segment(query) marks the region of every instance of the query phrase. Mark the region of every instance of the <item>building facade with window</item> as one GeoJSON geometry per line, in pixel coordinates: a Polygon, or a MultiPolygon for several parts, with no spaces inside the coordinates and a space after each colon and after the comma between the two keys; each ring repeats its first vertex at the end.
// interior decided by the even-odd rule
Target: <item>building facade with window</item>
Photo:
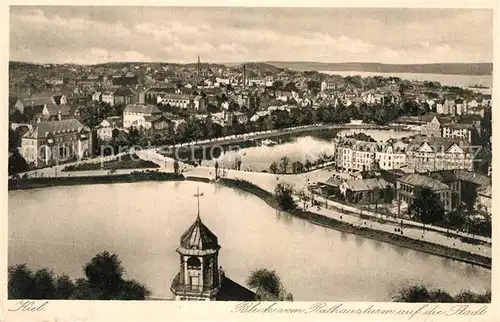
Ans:
{"type": "Polygon", "coordinates": [[[376,165],[376,161],[377,143],[358,140],[350,138],[342,139],[337,143],[335,148],[336,166],[338,169],[351,172],[356,171],[368,171],[374,169],[376,165]]]}
{"type": "Polygon", "coordinates": [[[375,159],[378,163],[378,167],[381,169],[386,170],[399,169],[406,166],[406,156],[404,147],[395,146],[391,145],[383,145],[378,147],[378,149],[375,154],[375,159]]]}
{"type": "Polygon", "coordinates": [[[20,151],[27,162],[36,166],[36,167],[68,161],[75,159],[80,159],[89,155],[90,143],[89,145],[90,133],[90,129],[75,119],[66,119],[68,120],[40,122],[31,130],[26,133],[22,138],[20,151]]]}
{"type": "Polygon", "coordinates": [[[416,171],[421,172],[458,169],[473,171],[474,167],[474,150],[467,141],[461,139],[447,138],[440,138],[432,137],[430,138],[422,137],[416,139],[409,144],[406,153],[407,163],[408,167],[416,171]]]}
{"type": "Polygon", "coordinates": [[[162,115],[162,111],[154,105],[144,104],[145,105],[137,104],[130,104],[125,107],[123,114],[123,127],[127,129],[133,127],[139,128],[141,127],[146,128],[148,123],[153,119],[162,115]]]}
{"type": "Polygon", "coordinates": [[[438,196],[445,210],[449,212],[452,208],[452,189],[447,185],[431,177],[418,174],[409,174],[409,175],[401,177],[397,179],[397,196],[398,200],[403,201],[410,205],[413,201],[419,188],[428,188],[435,194],[438,196]]]}

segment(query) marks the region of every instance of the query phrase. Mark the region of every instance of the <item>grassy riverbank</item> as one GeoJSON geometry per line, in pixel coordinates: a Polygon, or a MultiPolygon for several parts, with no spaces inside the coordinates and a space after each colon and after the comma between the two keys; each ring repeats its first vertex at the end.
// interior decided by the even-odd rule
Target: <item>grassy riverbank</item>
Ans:
{"type": "MultiPolygon", "coordinates": [[[[298,209],[286,211],[294,216],[304,219],[314,224],[344,232],[354,234],[403,247],[436,255],[480,266],[491,269],[491,259],[486,257],[460,250],[424,241],[418,240],[365,227],[356,227],[350,224],[321,215],[298,209]]],[[[225,186],[241,190],[252,194],[262,199],[270,206],[276,209],[280,208],[273,194],[247,181],[222,178],[217,182],[225,186]]]]}
{"type": "Polygon", "coordinates": [[[107,161],[102,164],[100,162],[94,163],[84,163],[75,165],[71,165],[67,166],[62,169],[63,172],[78,171],[102,170],[131,169],[138,169],[159,168],[160,166],[153,162],[141,159],[136,153],[130,155],[128,154],[121,156],[115,160],[107,161]]]}
{"type": "Polygon", "coordinates": [[[121,174],[97,176],[82,176],[50,178],[34,178],[14,180],[8,180],[8,190],[17,190],[34,189],[47,187],[98,184],[129,183],[147,181],[182,181],[186,178],[181,174],[170,173],[151,171],[140,172],[136,171],[129,174],[121,174]]]}

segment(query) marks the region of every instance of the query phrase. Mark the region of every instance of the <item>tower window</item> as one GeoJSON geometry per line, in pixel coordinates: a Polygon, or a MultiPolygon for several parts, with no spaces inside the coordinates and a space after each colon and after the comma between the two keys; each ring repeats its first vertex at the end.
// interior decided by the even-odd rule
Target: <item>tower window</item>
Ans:
{"type": "Polygon", "coordinates": [[[192,267],[197,268],[201,266],[201,264],[200,260],[196,257],[190,257],[187,261],[187,265],[190,269],[192,267]]]}

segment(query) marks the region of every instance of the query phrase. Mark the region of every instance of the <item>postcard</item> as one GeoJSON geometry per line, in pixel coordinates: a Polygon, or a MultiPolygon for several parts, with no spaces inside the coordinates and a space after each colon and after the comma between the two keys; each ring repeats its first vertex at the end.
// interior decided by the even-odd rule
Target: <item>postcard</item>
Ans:
{"type": "Polygon", "coordinates": [[[386,3],[361,5],[295,3],[285,4],[126,3],[6,4],[5,97],[8,107],[4,126],[8,128],[8,184],[5,193],[5,287],[3,309],[4,321],[86,321],[254,319],[389,320],[435,320],[492,321],[499,318],[493,259],[495,230],[493,191],[493,105],[500,103],[493,89],[497,87],[494,47],[498,45],[498,6],[492,3],[439,6],[431,3],[409,6],[386,3]]]}

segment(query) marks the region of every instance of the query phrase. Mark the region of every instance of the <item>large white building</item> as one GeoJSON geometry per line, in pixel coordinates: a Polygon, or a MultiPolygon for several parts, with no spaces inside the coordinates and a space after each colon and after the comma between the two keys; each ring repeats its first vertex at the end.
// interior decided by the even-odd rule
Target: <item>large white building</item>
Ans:
{"type": "Polygon", "coordinates": [[[68,120],[40,122],[31,130],[26,133],[22,138],[20,151],[27,162],[33,164],[37,167],[50,164],[55,164],[73,159],[80,159],[90,154],[89,147],[90,149],[89,140],[90,129],[75,119],[66,119],[68,120]]]}
{"type": "Polygon", "coordinates": [[[362,141],[348,138],[350,139],[342,139],[336,146],[336,167],[346,171],[365,171],[374,169],[376,160],[377,142],[372,142],[362,141]]]}
{"type": "Polygon", "coordinates": [[[379,168],[385,170],[399,169],[406,166],[406,156],[404,148],[398,146],[388,145],[384,145],[379,147],[375,154],[375,159],[378,163],[379,168]]]}
{"type": "Polygon", "coordinates": [[[149,121],[152,117],[158,117],[162,115],[162,111],[154,105],[144,104],[145,105],[135,104],[130,104],[125,107],[123,114],[123,127],[126,128],[136,127],[137,128],[147,128],[149,121]]]}
{"type": "Polygon", "coordinates": [[[177,107],[185,109],[190,108],[192,104],[194,97],[190,95],[185,94],[169,93],[170,94],[165,94],[162,96],[157,96],[157,103],[164,104],[164,105],[168,104],[171,106],[177,107]]]}
{"type": "Polygon", "coordinates": [[[461,169],[473,171],[474,167],[474,151],[467,141],[460,139],[429,137],[419,137],[409,144],[406,155],[408,167],[418,171],[429,171],[444,170],[461,169]]]}

